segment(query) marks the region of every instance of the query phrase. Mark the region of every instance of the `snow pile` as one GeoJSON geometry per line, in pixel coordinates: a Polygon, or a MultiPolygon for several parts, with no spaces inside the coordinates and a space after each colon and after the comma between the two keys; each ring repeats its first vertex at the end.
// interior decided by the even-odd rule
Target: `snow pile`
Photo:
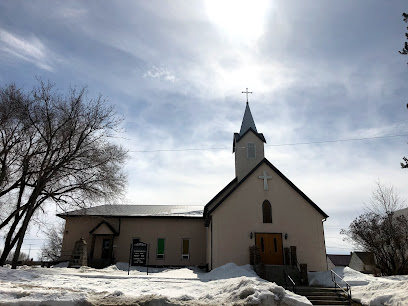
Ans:
{"type": "Polygon", "coordinates": [[[65,261],[67,262],[61,262],[52,266],[52,268],[67,268],[69,265],[69,261],[65,261]]]}
{"type": "MultiPolygon", "coordinates": [[[[337,266],[334,271],[346,281],[351,287],[353,300],[357,301],[365,305],[375,306],[388,305],[408,305],[408,275],[401,276],[379,277],[375,277],[372,275],[363,274],[348,267],[342,268],[337,266]]],[[[309,280],[309,284],[313,286],[318,286],[333,287],[334,285],[331,279],[330,271],[320,272],[308,273],[309,280]]],[[[346,283],[342,283],[343,287],[346,283]]]]}
{"type": "Polygon", "coordinates": [[[216,279],[231,278],[244,276],[249,277],[259,277],[250,265],[238,266],[236,264],[232,263],[228,263],[220,267],[214,269],[208,273],[207,272],[203,278],[203,279],[216,280],[216,279]]]}
{"type": "MultiPolygon", "coordinates": [[[[372,275],[364,274],[348,267],[336,267],[332,270],[351,286],[356,286],[367,285],[371,280],[376,279],[372,275]]],[[[316,286],[333,287],[334,284],[332,280],[330,271],[325,271],[321,272],[308,272],[309,284],[311,286],[316,286]]],[[[342,286],[345,286],[346,284],[338,278],[336,276],[336,282],[342,286]]]]}
{"type": "Polygon", "coordinates": [[[149,276],[145,272],[145,267],[132,267],[130,275],[127,275],[127,264],[119,263],[101,270],[84,267],[77,269],[64,268],[52,269],[27,267],[23,269],[13,270],[7,267],[0,268],[0,305],[15,305],[44,304],[48,305],[95,304],[140,304],[147,303],[151,305],[249,305],[312,305],[306,298],[285,290],[281,286],[259,279],[249,265],[240,267],[230,263],[206,273],[196,268],[166,269],[149,269],[149,276]]]}

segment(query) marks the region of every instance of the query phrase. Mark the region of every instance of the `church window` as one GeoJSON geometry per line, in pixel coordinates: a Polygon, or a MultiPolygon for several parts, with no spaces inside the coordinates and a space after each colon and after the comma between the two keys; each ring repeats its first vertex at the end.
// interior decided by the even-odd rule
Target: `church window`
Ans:
{"type": "Polygon", "coordinates": [[[278,251],[277,246],[277,240],[278,239],[274,238],[274,245],[275,253],[279,252],[278,251]]]}
{"type": "Polygon", "coordinates": [[[263,221],[263,223],[272,223],[272,210],[270,202],[267,200],[265,200],[262,205],[263,221]]]}
{"type": "Polygon", "coordinates": [[[261,237],[261,252],[264,252],[264,239],[265,238],[261,237]]]}
{"type": "Polygon", "coordinates": [[[190,239],[183,238],[182,241],[182,259],[189,259],[189,249],[190,239]]]}
{"type": "Polygon", "coordinates": [[[256,158],[256,148],[254,143],[248,143],[247,146],[247,155],[248,159],[252,159],[256,158]]]}
{"type": "Polygon", "coordinates": [[[164,259],[165,249],[165,239],[163,238],[158,238],[157,241],[157,259],[164,259]]]}

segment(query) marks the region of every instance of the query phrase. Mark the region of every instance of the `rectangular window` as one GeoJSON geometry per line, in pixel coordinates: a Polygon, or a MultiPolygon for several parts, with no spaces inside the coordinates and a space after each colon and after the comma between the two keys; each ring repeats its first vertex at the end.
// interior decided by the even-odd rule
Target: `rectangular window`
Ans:
{"type": "Polygon", "coordinates": [[[165,239],[163,238],[158,238],[157,241],[157,259],[164,259],[165,249],[165,239]]]}
{"type": "Polygon", "coordinates": [[[247,146],[247,156],[249,159],[253,159],[256,158],[256,151],[255,144],[253,143],[248,143],[247,146]]]}
{"type": "Polygon", "coordinates": [[[187,239],[183,238],[182,241],[182,259],[189,259],[189,245],[190,239],[187,239]]]}

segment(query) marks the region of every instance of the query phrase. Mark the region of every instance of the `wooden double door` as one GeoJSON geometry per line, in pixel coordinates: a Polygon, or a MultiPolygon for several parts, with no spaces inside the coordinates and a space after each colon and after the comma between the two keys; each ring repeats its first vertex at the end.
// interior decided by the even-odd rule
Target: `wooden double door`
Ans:
{"type": "Polygon", "coordinates": [[[255,233],[255,244],[259,247],[261,259],[264,264],[279,265],[283,265],[283,255],[282,234],[280,233],[255,233]]]}

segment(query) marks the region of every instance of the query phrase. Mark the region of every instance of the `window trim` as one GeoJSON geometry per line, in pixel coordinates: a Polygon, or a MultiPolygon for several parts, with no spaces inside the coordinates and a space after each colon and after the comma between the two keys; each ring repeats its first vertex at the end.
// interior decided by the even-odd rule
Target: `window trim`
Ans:
{"type": "Polygon", "coordinates": [[[156,259],[165,259],[165,251],[166,239],[164,238],[157,238],[157,242],[156,255],[156,259]],[[159,253],[159,240],[163,240],[163,253],[159,253]]]}

